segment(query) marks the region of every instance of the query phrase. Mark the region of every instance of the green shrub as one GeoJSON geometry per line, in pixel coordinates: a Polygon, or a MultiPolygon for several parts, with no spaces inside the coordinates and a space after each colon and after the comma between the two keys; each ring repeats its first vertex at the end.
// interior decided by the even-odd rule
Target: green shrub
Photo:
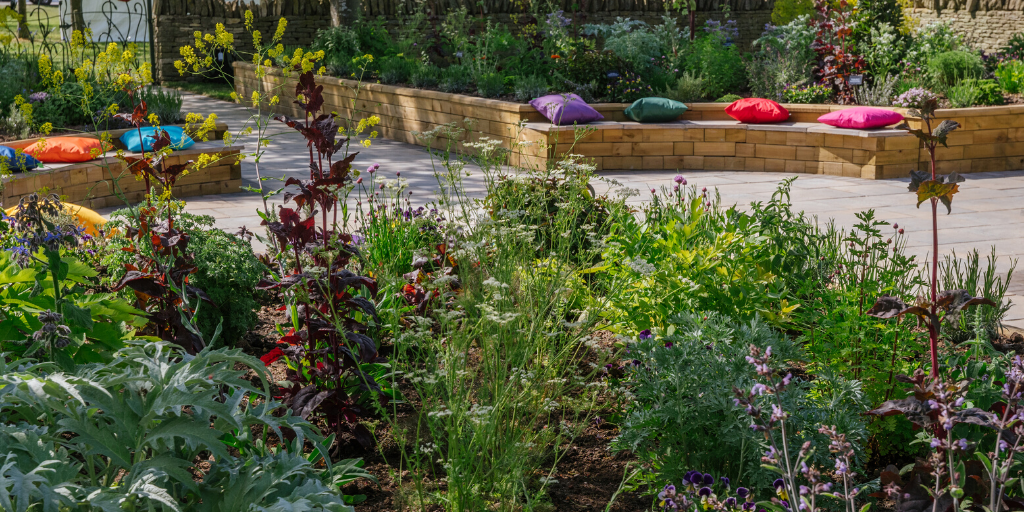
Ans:
{"type": "Polygon", "coordinates": [[[953,30],[949,22],[935,22],[921,25],[914,29],[907,43],[904,60],[906,64],[903,74],[916,74],[920,73],[927,74],[930,60],[937,55],[947,52],[959,50],[966,47],[963,36],[953,30]]]}
{"type": "Polygon", "coordinates": [[[684,72],[677,80],[674,88],[670,88],[663,91],[663,95],[667,98],[686,103],[697,101],[704,99],[704,92],[703,79],[699,76],[694,76],[689,72],[684,72]]]}
{"type": "Polygon", "coordinates": [[[600,52],[592,50],[577,50],[557,60],[554,70],[554,88],[560,92],[571,92],[577,94],[587,102],[606,96],[608,90],[608,86],[617,81],[618,77],[633,71],[631,64],[621,59],[611,52],[600,52]]]}
{"type": "Polygon", "coordinates": [[[313,40],[310,45],[310,51],[314,52],[319,51],[324,51],[325,59],[329,59],[336,56],[348,60],[361,54],[360,50],[359,35],[351,28],[342,24],[342,26],[318,30],[313,40]]]}
{"type": "Polygon", "coordinates": [[[296,416],[270,396],[262,362],[237,350],[209,350],[190,357],[165,343],[135,343],[117,352],[111,363],[84,366],[69,374],[57,372],[53,364],[24,361],[9,366],[4,353],[0,358],[0,450],[7,455],[0,472],[0,502],[5,510],[60,510],[69,512],[138,510],[243,512],[253,510],[351,511],[337,485],[360,477],[372,479],[355,459],[332,464],[323,454],[328,452],[314,426],[296,416]],[[254,371],[264,380],[262,390],[243,378],[244,372],[234,368],[237,363],[254,371]],[[284,431],[293,436],[273,447],[267,443],[269,435],[285,440],[284,431]],[[307,442],[317,450],[307,458],[302,449],[307,442]]]}
{"type": "Polygon", "coordinates": [[[379,65],[379,78],[382,84],[395,84],[408,82],[412,74],[416,69],[416,62],[412,60],[397,56],[382,58],[379,65]]]}
{"type": "Polygon", "coordinates": [[[480,75],[477,80],[477,91],[479,95],[488,98],[494,98],[502,95],[505,91],[505,78],[500,72],[493,72],[480,75]]]}
{"type": "Polygon", "coordinates": [[[18,105],[12,103],[9,107],[6,112],[0,111],[0,134],[12,135],[20,139],[25,139],[29,137],[32,127],[29,119],[18,105]]]}
{"type": "Polygon", "coordinates": [[[1005,101],[1000,86],[993,80],[966,79],[955,85],[948,88],[946,94],[951,103],[954,108],[964,108],[979,105],[1002,105],[1005,101]]]}
{"type": "MultiPolygon", "coordinates": [[[[854,13],[853,40],[860,48],[870,41],[877,45],[877,37],[880,27],[883,34],[887,29],[892,30],[897,30],[904,25],[905,18],[900,0],[859,0],[854,13]]],[[[902,37],[897,40],[893,40],[887,49],[894,62],[898,62],[902,56],[902,37]]]]}
{"type": "Polygon", "coordinates": [[[653,96],[656,93],[654,89],[648,82],[638,75],[630,72],[623,72],[621,76],[615,77],[606,89],[607,98],[611,101],[616,102],[631,103],[641,98],[653,96]]]}
{"type": "Polygon", "coordinates": [[[793,86],[785,88],[782,93],[782,97],[785,103],[806,104],[820,104],[825,103],[832,97],[832,88],[822,85],[817,84],[808,86],[793,86]]]}
{"type": "Polygon", "coordinates": [[[746,83],[746,72],[744,63],[739,51],[735,45],[725,43],[721,36],[713,34],[701,38],[693,44],[685,58],[685,66],[686,70],[703,78],[704,89],[708,97],[717,97],[728,92],[741,90],[746,83]]]}
{"type": "Polygon", "coordinates": [[[183,120],[182,111],[183,100],[181,95],[178,91],[172,90],[165,90],[160,87],[149,87],[139,92],[139,100],[145,101],[147,106],[148,112],[155,114],[159,119],[160,123],[166,125],[175,124],[183,120]]]}
{"type": "Polygon", "coordinates": [[[1016,60],[1024,59],[1024,32],[1019,32],[1010,37],[1006,46],[1002,48],[1002,53],[1016,60]]]}
{"type": "MultiPolygon", "coordinates": [[[[256,285],[267,270],[253,253],[249,243],[238,237],[213,228],[215,221],[214,217],[183,213],[177,218],[176,227],[189,234],[190,238],[188,248],[194,254],[197,270],[190,278],[190,284],[204,291],[214,304],[201,303],[196,319],[196,324],[204,335],[211,336],[222,321],[221,341],[228,346],[233,346],[256,324],[258,307],[256,285]]],[[[102,261],[109,269],[112,281],[116,282],[124,273],[125,264],[131,264],[132,254],[121,251],[120,247],[130,246],[132,241],[116,233],[111,238],[102,261]]],[[[127,210],[118,210],[111,215],[113,222],[111,227],[118,228],[129,214],[127,210]]]]}
{"type": "Polygon", "coordinates": [[[87,103],[83,103],[85,99],[82,86],[77,82],[69,81],[62,84],[59,89],[48,89],[49,98],[34,105],[33,124],[37,126],[49,122],[55,127],[67,127],[93,124],[99,120],[99,127],[104,128],[109,120],[102,116],[97,115],[115,103],[122,106],[127,107],[127,99],[123,93],[104,87],[94,87],[94,91],[87,103]]]}
{"type": "MultiPolygon", "coordinates": [[[[621,434],[614,443],[615,448],[632,450],[638,457],[658,468],[660,481],[679,481],[687,471],[695,469],[730,478],[752,488],[768,487],[777,475],[761,466],[763,434],[750,429],[750,418],[734,404],[733,388],[750,389],[754,382],[750,364],[745,359],[752,345],[764,350],[771,346],[773,357],[786,362],[800,360],[803,356],[799,345],[787,336],[775,332],[762,321],[738,322],[716,313],[698,314],[682,313],[671,316],[665,329],[659,329],[628,345],[629,355],[638,362],[626,367],[625,385],[634,397],[621,421],[621,434]]],[[[855,442],[865,437],[865,428],[859,416],[865,406],[856,383],[833,374],[821,373],[813,383],[798,382],[781,397],[786,411],[793,415],[786,421],[791,430],[790,446],[799,446],[805,441],[816,441],[820,447],[828,444],[817,432],[818,425],[835,425],[855,442]]],[[[827,463],[828,451],[818,451],[814,462],[827,463]]]]}
{"type": "Polygon", "coordinates": [[[0,77],[4,77],[0,82],[0,113],[7,112],[9,108],[14,102],[15,96],[21,95],[25,100],[39,82],[38,74],[36,65],[32,62],[27,54],[0,52],[0,77]]]}
{"type": "Polygon", "coordinates": [[[608,35],[604,44],[604,49],[613,53],[622,59],[632,64],[633,68],[638,70],[652,65],[652,61],[662,56],[661,43],[645,23],[632,30],[617,30],[608,35]]]}
{"type": "Polygon", "coordinates": [[[744,97],[734,94],[727,94],[722,96],[715,100],[715,102],[720,103],[731,103],[744,98],[744,97]]]}
{"type": "Polygon", "coordinates": [[[979,96],[976,102],[977,105],[1003,105],[1005,101],[1001,88],[996,80],[986,79],[984,80],[971,80],[972,84],[979,90],[979,96]]]}
{"type": "Polygon", "coordinates": [[[549,89],[549,86],[544,76],[534,75],[528,76],[520,76],[515,78],[513,86],[513,93],[517,102],[527,102],[531,100],[546,95],[549,89]]]}
{"type": "Polygon", "coordinates": [[[335,77],[348,78],[357,70],[352,63],[352,58],[347,56],[334,54],[329,54],[325,56],[323,63],[328,74],[335,77]]]}
{"type": "MultiPolygon", "coordinates": [[[[581,262],[592,263],[600,254],[600,242],[609,231],[616,212],[621,212],[624,207],[623,202],[595,195],[589,185],[594,169],[574,160],[573,171],[555,172],[539,170],[518,176],[501,176],[490,189],[484,203],[495,220],[505,220],[537,231],[532,245],[536,247],[537,257],[548,257],[556,248],[564,251],[573,264],[581,262]]],[[[561,140],[561,144],[570,145],[573,140],[561,140]]]]}
{"type": "Polygon", "coordinates": [[[812,0],[777,0],[774,5],[771,15],[772,22],[776,25],[784,25],[790,23],[800,17],[805,16],[810,16],[814,14],[814,4],[812,0]]]}
{"type": "Polygon", "coordinates": [[[439,89],[444,92],[453,93],[462,93],[469,89],[472,82],[470,70],[467,66],[461,65],[453,65],[442,70],[439,85],[439,89]]]}
{"type": "Polygon", "coordinates": [[[939,87],[950,87],[956,85],[961,81],[972,78],[979,79],[984,75],[984,63],[979,55],[965,51],[949,51],[934,56],[928,62],[929,76],[939,87]]]}
{"type": "Polygon", "coordinates": [[[994,74],[999,84],[1006,93],[1012,94],[1016,94],[1024,91],[1024,61],[1016,60],[1005,60],[999,64],[994,74]]]}
{"type": "Polygon", "coordinates": [[[432,64],[425,64],[419,63],[410,76],[410,83],[415,87],[428,88],[437,86],[441,73],[441,69],[432,64]]]}

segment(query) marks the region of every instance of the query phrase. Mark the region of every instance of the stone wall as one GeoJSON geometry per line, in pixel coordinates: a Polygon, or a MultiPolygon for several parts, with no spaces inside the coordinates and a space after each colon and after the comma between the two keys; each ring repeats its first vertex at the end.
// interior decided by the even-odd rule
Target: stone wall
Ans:
{"type": "MultiPolygon", "coordinates": [[[[465,7],[472,16],[509,26],[515,32],[516,28],[534,24],[543,25],[544,14],[535,15],[524,11],[523,7],[530,4],[505,0],[428,0],[421,6],[421,0],[362,0],[362,12],[364,16],[384,19],[388,30],[395,33],[402,24],[405,16],[421,7],[427,15],[430,25],[439,25],[444,17],[453,10],[465,7]]],[[[545,10],[563,10],[563,16],[573,21],[569,28],[581,28],[585,24],[603,24],[612,23],[619,17],[640,20],[652,25],[662,24],[662,16],[667,14],[664,0],[554,0],[545,10]]],[[[739,32],[738,45],[745,50],[750,49],[750,44],[762,34],[765,24],[770,23],[775,0],[696,0],[696,25],[699,29],[707,19],[723,20],[723,5],[728,4],[731,18],[737,21],[739,32]]],[[[673,10],[672,15],[678,18],[681,27],[688,26],[688,18],[680,16],[677,10],[673,10]]]]}
{"type": "Polygon", "coordinates": [[[919,20],[922,25],[940,20],[949,22],[955,31],[964,35],[969,43],[974,47],[990,52],[997,51],[1006,45],[1011,36],[1018,33],[1024,32],[1024,6],[1019,6],[1014,10],[1005,9],[979,10],[971,12],[962,6],[952,3],[949,9],[936,11],[932,9],[919,7],[911,10],[912,16],[919,20]],[[955,7],[961,7],[958,11],[955,7]]]}
{"type": "MultiPolygon", "coordinates": [[[[235,37],[235,47],[243,50],[252,48],[252,41],[244,26],[244,12],[252,8],[254,16],[254,28],[261,31],[265,43],[271,38],[281,17],[287,18],[288,24],[282,44],[308,47],[318,29],[331,27],[328,1],[314,0],[264,0],[259,3],[249,3],[242,0],[154,0],[153,12],[155,13],[154,36],[156,62],[154,78],[160,81],[180,81],[184,79],[173,66],[174,61],[181,59],[180,46],[194,44],[194,32],[213,33],[216,25],[221,22],[235,37]]],[[[232,69],[227,66],[226,73],[231,76],[232,69]]]]}
{"type": "MultiPolygon", "coordinates": [[[[619,17],[643,21],[651,25],[657,25],[663,22],[664,11],[632,11],[609,11],[593,13],[563,14],[582,29],[583,24],[611,24],[619,17]]],[[[745,51],[749,50],[753,42],[763,33],[765,25],[771,22],[771,9],[734,12],[729,17],[736,20],[739,33],[737,45],[745,51]]],[[[499,13],[484,15],[484,19],[497,24],[504,24],[516,33],[516,26],[525,26],[536,20],[519,16],[513,21],[514,14],[499,13]]],[[[698,11],[695,22],[698,32],[707,19],[722,21],[724,17],[721,11],[698,11]]],[[[385,17],[387,30],[392,33],[397,33],[403,21],[400,16],[385,17]]],[[[688,18],[682,17],[677,13],[672,13],[680,27],[688,27],[688,18]]]]}

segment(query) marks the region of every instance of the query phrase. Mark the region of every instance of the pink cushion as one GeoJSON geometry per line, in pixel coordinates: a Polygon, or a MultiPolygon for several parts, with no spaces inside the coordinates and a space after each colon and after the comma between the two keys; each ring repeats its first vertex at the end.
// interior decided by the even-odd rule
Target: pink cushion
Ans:
{"type": "Polygon", "coordinates": [[[771,100],[760,98],[746,98],[735,101],[725,108],[725,112],[734,119],[743,123],[752,124],[763,124],[788,121],[790,115],[787,109],[786,109],[776,102],[771,100]]]}
{"type": "Polygon", "coordinates": [[[604,119],[602,115],[590,106],[578,95],[570,93],[566,95],[556,94],[544,96],[530,101],[531,105],[547,119],[557,125],[571,125],[575,123],[583,124],[604,119]]]}
{"type": "Polygon", "coordinates": [[[854,107],[847,109],[839,110],[820,116],[817,122],[840,128],[865,129],[878,128],[895,124],[903,121],[904,117],[899,113],[884,109],[869,107],[854,107]]]}

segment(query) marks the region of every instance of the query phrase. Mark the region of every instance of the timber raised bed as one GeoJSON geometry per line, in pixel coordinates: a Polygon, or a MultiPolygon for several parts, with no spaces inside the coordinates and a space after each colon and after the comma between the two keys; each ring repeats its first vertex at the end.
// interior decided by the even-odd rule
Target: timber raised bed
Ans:
{"type": "MultiPolygon", "coordinates": [[[[3,204],[7,206],[17,204],[21,198],[34,192],[45,191],[59,194],[67,202],[93,209],[97,209],[124,205],[126,199],[133,204],[142,201],[146,193],[144,181],[138,180],[124,168],[122,162],[113,156],[104,156],[87,162],[62,164],[45,164],[40,168],[25,172],[18,172],[4,178],[3,204]]],[[[197,142],[190,148],[176,151],[164,160],[169,166],[197,159],[200,154],[216,155],[212,164],[178,179],[173,190],[175,197],[182,197],[239,192],[241,188],[241,168],[238,156],[243,146],[224,146],[223,136],[228,128],[225,123],[217,123],[215,130],[208,133],[209,141],[197,142]]],[[[37,138],[4,143],[4,145],[18,149],[22,149],[36,142],[37,138]]],[[[110,135],[115,140],[127,130],[110,130],[110,135]]],[[[95,137],[95,134],[75,134],[81,137],[95,137]]]]}
{"type": "MultiPolygon", "coordinates": [[[[744,125],[726,116],[723,103],[694,103],[680,119],[672,123],[644,124],[628,121],[622,112],[628,104],[601,104],[591,105],[605,116],[605,121],[588,125],[597,128],[573,147],[570,152],[592,158],[599,170],[730,170],[843,175],[875,179],[905,177],[929,158],[915,137],[898,130],[844,130],[816,123],[821,114],[850,107],[835,105],[784,105],[791,112],[791,122],[771,125],[744,125]]],[[[450,124],[460,129],[458,144],[486,138],[499,140],[505,148],[513,148],[512,164],[527,166],[545,166],[570,150],[572,127],[553,127],[531,105],[413,88],[352,81],[330,77],[317,78],[324,88],[325,110],[356,119],[376,114],[382,120],[377,129],[382,137],[413,144],[426,145],[416,134],[450,124]]],[[[949,147],[938,150],[938,171],[967,173],[1024,169],[1024,105],[938,110],[936,123],[952,118],[963,126],[948,138],[949,147]]],[[[234,63],[236,93],[247,99],[254,90],[277,90],[281,98],[274,111],[293,116],[302,115],[294,101],[293,77],[284,77],[276,67],[257,80],[252,63],[234,63]]],[[[433,142],[435,148],[449,143],[443,136],[433,142]]],[[[910,119],[911,126],[920,127],[920,120],[910,119]]],[[[905,114],[905,109],[891,108],[905,114]]]]}

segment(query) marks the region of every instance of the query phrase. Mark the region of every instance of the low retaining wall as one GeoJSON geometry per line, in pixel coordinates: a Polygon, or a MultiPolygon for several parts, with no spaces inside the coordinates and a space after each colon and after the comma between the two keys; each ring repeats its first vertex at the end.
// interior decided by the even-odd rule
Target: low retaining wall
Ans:
{"type": "MultiPolygon", "coordinates": [[[[9,206],[16,204],[25,196],[42,191],[55,193],[63,197],[66,202],[94,209],[121,206],[125,206],[125,199],[131,203],[142,202],[146,193],[145,182],[134,177],[116,157],[105,156],[88,162],[65,164],[45,164],[43,168],[13,174],[4,178],[2,205],[9,206]]],[[[198,143],[188,149],[176,151],[163,160],[169,166],[197,159],[200,154],[216,155],[211,165],[178,179],[173,190],[174,195],[179,198],[201,195],[241,192],[241,164],[237,158],[243,146],[225,146],[222,140],[228,125],[219,122],[215,131],[208,133],[212,141],[198,143]]],[[[31,139],[4,144],[16,148],[25,148],[39,139],[31,139]]],[[[127,130],[109,131],[115,139],[127,130]]]]}
{"type": "MultiPolygon", "coordinates": [[[[692,126],[682,123],[650,125],[626,121],[623,111],[628,104],[601,104],[591,105],[605,116],[606,123],[579,142],[572,152],[593,158],[599,169],[778,171],[790,173],[833,174],[878,179],[905,177],[929,158],[914,136],[889,130],[888,136],[866,130],[838,130],[822,125],[774,129],[769,125],[737,125],[724,111],[725,103],[694,103],[682,117],[681,121],[726,121],[722,126],[692,126]]],[[[356,119],[376,114],[382,120],[377,129],[382,137],[425,146],[412,132],[424,132],[452,122],[466,131],[455,141],[456,145],[487,137],[501,142],[503,147],[517,149],[512,156],[512,165],[544,165],[564,152],[572,128],[552,128],[531,105],[412,88],[363,83],[330,77],[320,77],[317,82],[324,86],[325,110],[356,119]],[[559,134],[561,149],[553,146],[553,134],[559,134]],[[529,141],[531,146],[520,150],[517,141],[529,141]]],[[[1024,169],[1024,105],[938,110],[936,124],[944,119],[955,119],[963,127],[949,136],[949,147],[938,150],[939,171],[964,173],[1024,169]]],[[[240,97],[249,98],[262,82],[263,90],[277,90],[281,100],[275,111],[293,116],[303,115],[294,101],[294,77],[284,78],[276,68],[257,81],[252,63],[235,63],[235,88],[240,97]]],[[[850,107],[834,105],[785,105],[791,114],[791,123],[814,123],[821,114],[850,107]]],[[[442,147],[450,141],[440,136],[432,145],[442,147]]],[[[920,127],[920,120],[910,119],[911,126],[920,127]]]]}

